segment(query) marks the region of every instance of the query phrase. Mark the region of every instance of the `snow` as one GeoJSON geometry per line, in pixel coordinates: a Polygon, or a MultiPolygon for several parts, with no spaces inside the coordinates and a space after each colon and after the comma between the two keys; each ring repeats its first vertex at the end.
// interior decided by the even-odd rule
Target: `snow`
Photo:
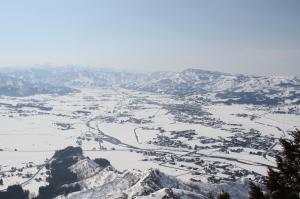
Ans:
{"type": "MultiPolygon", "coordinates": [[[[203,167],[191,163],[177,162],[175,166],[170,164],[170,156],[184,156],[193,151],[194,146],[205,146],[222,145],[220,138],[230,140],[234,133],[228,130],[235,124],[239,125],[240,132],[247,133],[253,128],[263,136],[275,137],[275,142],[269,144],[275,144],[278,138],[286,136],[289,131],[299,126],[300,120],[299,114],[277,114],[270,108],[246,105],[203,104],[199,106],[211,114],[209,117],[227,123],[220,126],[211,126],[200,123],[193,123],[193,118],[188,121],[177,121],[176,117],[163,105],[170,104],[184,104],[184,99],[177,98],[171,95],[165,95],[139,91],[133,91],[120,88],[82,88],[81,92],[62,96],[40,95],[16,98],[6,97],[1,97],[1,103],[8,103],[14,105],[36,101],[54,109],[47,111],[43,111],[36,108],[26,107],[19,110],[0,105],[0,150],[0,173],[7,171],[12,167],[20,168],[31,161],[35,165],[43,165],[47,159],[51,158],[55,151],[70,146],[78,146],[78,137],[84,138],[81,144],[85,155],[91,159],[98,158],[107,158],[118,171],[125,172],[146,171],[151,168],[158,169],[170,176],[189,182],[192,177],[197,177],[186,167],[197,167],[199,173],[204,173],[203,167]],[[154,141],[159,134],[171,138],[171,131],[184,131],[193,129],[195,133],[192,140],[182,137],[175,139],[192,147],[192,149],[176,147],[160,146],[148,143],[154,141]],[[144,152],[156,152],[166,158],[166,162],[154,160],[155,156],[146,156],[144,152]],[[203,144],[199,142],[201,136],[218,140],[213,143],[203,144]],[[59,129],[56,123],[63,123],[70,124],[72,128],[65,130],[59,129]],[[105,135],[118,139],[123,144],[113,144],[105,135]],[[238,117],[237,114],[244,114],[257,116],[252,120],[248,117],[238,117]],[[142,120],[150,120],[150,122],[138,122],[126,121],[131,118],[142,120]],[[114,121],[108,121],[105,117],[113,117],[114,121]],[[89,111],[86,115],[77,111],[89,111]],[[100,146],[98,138],[103,141],[100,146]],[[180,164],[187,165],[181,169],[180,164]],[[100,133],[97,129],[98,127],[104,135],[100,133]],[[159,128],[163,129],[164,133],[160,132],[159,128]],[[86,126],[89,121],[90,126],[86,126]]],[[[217,162],[229,164],[236,166],[231,170],[242,169],[255,172],[262,175],[266,175],[267,167],[259,164],[274,166],[274,160],[268,152],[266,156],[250,155],[249,151],[256,152],[260,150],[244,147],[244,151],[240,153],[231,152],[227,154],[217,150],[205,149],[200,149],[196,155],[210,163],[217,162]],[[250,163],[248,164],[226,159],[227,157],[250,163]]],[[[79,169],[86,171],[81,173],[83,179],[87,178],[94,173],[101,172],[102,168],[97,167],[89,160],[83,160],[79,169]]],[[[16,182],[21,183],[27,180],[21,177],[13,176],[4,180],[6,185],[0,186],[1,190],[16,182]]],[[[38,186],[45,184],[45,181],[37,183],[34,179],[24,187],[37,194],[38,186]]],[[[101,179],[92,179],[81,184],[86,188],[96,187],[101,179]]],[[[37,166],[27,172],[33,173],[37,171],[37,166]]],[[[153,195],[164,193],[165,190],[161,190],[153,195]]],[[[225,87],[232,86],[226,80],[225,87]]],[[[74,166],[72,170],[77,173],[78,168],[74,166]]],[[[198,177],[204,180],[207,176],[203,175],[198,177]]],[[[279,145],[275,145],[273,149],[280,149],[279,145]]],[[[218,176],[225,177],[224,173],[218,176]]],[[[197,157],[186,155],[191,158],[197,157]]]]}

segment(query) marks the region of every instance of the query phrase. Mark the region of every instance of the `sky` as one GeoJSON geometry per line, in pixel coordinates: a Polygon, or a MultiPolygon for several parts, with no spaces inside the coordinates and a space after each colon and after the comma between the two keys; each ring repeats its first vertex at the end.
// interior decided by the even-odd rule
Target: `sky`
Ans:
{"type": "Polygon", "coordinates": [[[218,71],[259,75],[300,75],[300,0],[294,0],[25,0],[0,0],[0,67],[43,65],[51,65],[55,66],[74,65],[110,68],[137,71],[158,71],[162,70],[179,71],[188,68],[197,68],[218,71]]]}

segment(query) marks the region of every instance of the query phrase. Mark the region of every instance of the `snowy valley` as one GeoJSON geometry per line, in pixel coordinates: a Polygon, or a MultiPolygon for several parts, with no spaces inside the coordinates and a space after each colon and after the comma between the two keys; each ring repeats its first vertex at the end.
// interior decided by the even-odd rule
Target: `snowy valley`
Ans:
{"type": "Polygon", "coordinates": [[[68,182],[66,186],[78,184],[79,188],[66,195],[56,195],[57,199],[68,198],[162,198],[166,196],[170,198],[207,198],[209,194],[215,195],[223,190],[229,192],[233,198],[247,198],[249,179],[261,184],[267,173],[267,167],[275,167],[275,157],[281,149],[278,140],[282,137],[287,138],[292,130],[300,127],[300,77],[270,77],[254,76],[207,71],[196,69],[188,69],[181,72],[161,72],[144,74],[114,71],[102,69],[75,67],[58,67],[54,68],[13,69],[0,71],[0,120],[1,124],[0,139],[0,190],[5,191],[9,185],[19,184],[34,197],[39,194],[39,188],[48,185],[52,162],[57,160],[57,151],[72,146],[80,152],[67,169],[76,175],[76,180],[68,182]],[[102,158],[108,160],[110,165],[101,166],[95,160],[102,158]],[[108,187],[116,187],[117,191],[108,187]]]}

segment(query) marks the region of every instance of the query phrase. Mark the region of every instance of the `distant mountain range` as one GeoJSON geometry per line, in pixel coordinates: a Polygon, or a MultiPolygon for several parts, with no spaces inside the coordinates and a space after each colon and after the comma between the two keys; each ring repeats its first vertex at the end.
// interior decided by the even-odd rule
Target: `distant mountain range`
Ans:
{"type": "Polygon", "coordinates": [[[4,74],[0,74],[0,95],[4,96],[17,97],[21,97],[34,95],[39,94],[48,94],[61,95],[66,94],[71,92],[75,92],[78,90],[69,87],[63,86],[59,86],[47,83],[44,83],[42,80],[38,82],[31,81],[30,79],[25,78],[21,78],[17,76],[12,75],[14,76],[4,74]]]}
{"type": "Polygon", "coordinates": [[[238,74],[233,74],[209,71],[197,69],[187,69],[181,72],[165,72],[143,73],[138,73],[120,72],[94,68],[74,67],[59,67],[55,68],[41,68],[19,69],[12,69],[4,71],[0,74],[0,95],[13,96],[25,96],[37,94],[66,94],[72,92],[76,92],[76,88],[91,87],[95,88],[100,87],[107,87],[118,86],[127,89],[175,95],[181,97],[197,95],[206,98],[215,102],[263,105],[268,105],[289,104],[293,105],[300,104],[300,77],[295,77],[273,76],[268,77],[264,76],[254,76],[238,74]]]}

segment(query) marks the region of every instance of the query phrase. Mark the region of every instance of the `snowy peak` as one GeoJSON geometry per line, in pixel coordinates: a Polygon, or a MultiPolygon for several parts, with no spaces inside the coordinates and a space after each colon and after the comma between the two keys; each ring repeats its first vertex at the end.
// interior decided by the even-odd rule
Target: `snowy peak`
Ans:
{"type": "Polygon", "coordinates": [[[103,168],[93,161],[87,158],[85,158],[80,160],[70,167],[68,168],[74,173],[76,173],[79,179],[84,179],[90,177],[96,173],[97,172],[103,169],[103,168]]]}

